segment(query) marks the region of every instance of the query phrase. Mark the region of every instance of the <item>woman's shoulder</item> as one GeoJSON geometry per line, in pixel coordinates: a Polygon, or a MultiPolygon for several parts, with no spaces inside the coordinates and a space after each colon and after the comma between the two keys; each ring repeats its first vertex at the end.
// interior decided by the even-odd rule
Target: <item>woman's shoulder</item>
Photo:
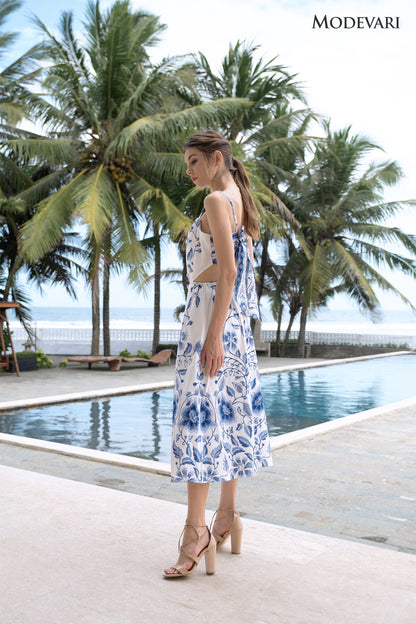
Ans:
{"type": "Polygon", "coordinates": [[[224,203],[225,196],[224,195],[221,191],[213,191],[207,195],[204,200],[204,205],[210,205],[208,206],[216,205],[220,205],[224,203]]]}

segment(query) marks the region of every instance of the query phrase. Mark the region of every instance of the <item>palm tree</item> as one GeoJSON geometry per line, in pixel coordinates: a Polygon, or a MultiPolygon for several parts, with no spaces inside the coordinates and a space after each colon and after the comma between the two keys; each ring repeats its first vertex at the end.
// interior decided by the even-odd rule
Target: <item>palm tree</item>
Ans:
{"type": "MultiPolygon", "coordinates": [[[[10,140],[14,149],[32,158],[47,156],[60,178],[56,191],[40,203],[33,220],[24,227],[23,250],[28,260],[35,261],[49,250],[69,227],[74,216],[80,217],[86,228],[90,260],[89,275],[92,297],[93,323],[92,354],[99,353],[99,294],[100,272],[108,279],[111,267],[122,263],[129,268],[129,279],[137,287],[146,276],[148,256],[137,238],[140,205],[155,206],[161,197],[164,211],[159,217],[171,230],[186,227],[187,221],[167,195],[147,181],[148,159],[157,137],[171,136],[187,128],[209,122],[220,114],[226,117],[241,111],[241,103],[226,101],[215,106],[207,104],[172,113],[172,97],[179,89],[181,70],[176,62],[168,59],[157,66],[151,66],[146,47],[154,44],[163,28],[156,17],[141,11],[132,11],[128,0],[119,0],[105,13],[101,12],[98,2],[87,4],[86,45],[79,44],[72,30],[72,13],[62,13],[59,38],[55,37],[40,21],[36,22],[45,35],[45,46],[49,63],[43,85],[54,103],[44,102],[42,118],[49,131],[44,136],[26,135],[24,139],[10,140]],[[166,97],[170,105],[165,113],[166,97]]],[[[109,291],[106,283],[104,288],[107,297],[109,291]]]]}
{"type": "MultiPolygon", "coordinates": [[[[74,234],[68,233],[64,239],[58,240],[53,248],[34,264],[28,265],[20,255],[20,239],[23,226],[34,215],[34,206],[28,199],[27,194],[36,184],[38,199],[48,193],[49,170],[46,163],[40,161],[32,167],[22,158],[17,156],[8,144],[8,139],[14,138],[21,133],[16,124],[37,110],[37,98],[27,89],[38,73],[37,62],[42,56],[42,47],[37,45],[3,69],[0,74],[0,136],[6,143],[0,153],[0,299],[7,300],[10,296],[22,306],[16,309],[16,315],[30,334],[30,321],[29,298],[18,278],[24,275],[27,282],[35,283],[40,289],[46,283],[59,284],[64,286],[70,295],[75,296],[74,283],[74,273],[82,269],[74,259],[82,253],[79,247],[73,244],[74,234]]],[[[13,0],[6,0],[0,3],[0,28],[11,13],[19,8],[22,2],[13,0]]],[[[8,47],[16,38],[16,33],[0,33],[0,56],[4,55],[8,47]]]]}
{"type": "Polygon", "coordinates": [[[258,260],[258,278],[257,289],[259,301],[262,296],[268,273],[271,269],[275,275],[276,266],[271,257],[276,247],[281,245],[281,241],[287,240],[287,232],[297,232],[298,224],[291,211],[291,198],[287,191],[291,183],[297,176],[298,171],[305,161],[305,155],[310,146],[318,138],[307,135],[307,129],[311,121],[318,118],[310,109],[294,110],[287,104],[276,104],[273,108],[273,117],[270,122],[254,132],[248,137],[249,145],[255,161],[259,186],[270,190],[277,199],[273,202],[265,203],[265,208],[262,212],[262,231],[261,242],[256,248],[256,256],[258,260]],[[285,217],[283,222],[272,218],[279,210],[285,217]],[[292,216],[288,217],[284,210],[292,216]]]}
{"type": "Polygon", "coordinates": [[[404,233],[400,228],[387,226],[384,221],[406,206],[416,205],[416,200],[383,202],[383,191],[385,187],[395,185],[402,175],[399,165],[392,161],[369,164],[362,174],[364,157],[379,147],[365,137],[351,134],[351,127],[335,132],[331,131],[329,122],[325,122],[326,142],[317,145],[313,159],[305,167],[301,176],[293,182],[290,191],[293,200],[292,207],[295,217],[301,225],[299,239],[303,245],[296,244],[298,260],[293,277],[299,280],[302,298],[301,319],[299,341],[299,353],[303,355],[306,323],[308,312],[324,304],[338,292],[346,292],[362,311],[376,317],[379,311],[379,301],[374,290],[375,285],[382,289],[396,294],[414,309],[413,305],[406,295],[400,292],[395,285],[386,279],[380,271],[386,266],[416,278],[416,236],[404,233]]]}
{"type": "MultiPolygon", "coordinates": [[[[17,131],[16,124],[33,112],[35,115],[38,111],[38,97],[28,89],[36,78],[40,70],[37,62],[43,57],[43,50],[41,45],[37,44],[9,65],[3,68],[0,74],[0,137],[4,138],[16,136],[17,131]]],[[[8,16],[22,6],[22,0],[2,0],[0,4],[0,28],[3,26],[8,16]]],[[[17,37],[18,33],[0,32],[0,58],[4,56],[17,37]]]]}

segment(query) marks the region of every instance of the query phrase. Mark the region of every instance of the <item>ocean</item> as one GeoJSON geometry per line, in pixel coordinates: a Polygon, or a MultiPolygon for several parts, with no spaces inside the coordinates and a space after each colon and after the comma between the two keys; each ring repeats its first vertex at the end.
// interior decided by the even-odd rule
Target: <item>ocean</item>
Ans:
{"type": "MultiPolygon", "coordinates": [[[[307,330],[318,332],[330,332],[403,335],[416,335],[416,315],[410,310],[385,310],[379,320],[375,323],[355,309],[336,309],[324,308],[315,316],[309,319],[307,323],[307,330]]],[[[87,307],[45,307],[32,307],[33,324],[38,328],[91,328],[91,310],[87,307]]],[[[111,307],[110,326],[114,329],[151,329],[153,325],[153,309],[149,307],[134,308],[128,307],[111,307]]],[[[174,319],[174,308],[161,308],[161,329],[175,329],[179,327],[179,323],[174,319]]],[[[268,309],[262,309],[262,329],[267,330],[276,329],[276,323],[268,309]]],[[[13,313],[9,311],[9,320],[12,328],[20,326],[13,317],[13,313]]],[[[297,319],[293,326],[294,331],[300,327],[297,319]]],[[[287,325],[287,317],[283,323],[283,330],[287,325]]]]}

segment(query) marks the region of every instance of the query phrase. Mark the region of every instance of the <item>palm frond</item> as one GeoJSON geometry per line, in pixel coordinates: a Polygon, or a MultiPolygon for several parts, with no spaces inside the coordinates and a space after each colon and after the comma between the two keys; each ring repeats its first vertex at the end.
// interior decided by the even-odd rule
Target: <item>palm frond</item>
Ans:
{"type": "Polygon", "coordinates": [[[334,273],[331,267],[328,263],[327,250],[320,245],[316,245],[311,254],[311,259],[306,265],[300,276],[301,283],[304,283],[304,300],[307,307],[313,308],[317,306],[324,292],[330,285],[334,277],[334,273]]]}
{"type": "Polygon", "coordinates": [[[40,159],[45,159],[51,164],[58,164],[65,163],[72,160],[75,154],[75,149],[74,142],[70,140],[53,138],[51,139],[42,137],[33,139],[13,139],[8,141],[6,146],[17,154],[29,158],[34,159],[39,162],[40,159]]]}
{"type": "Polygon", "coordinates": [[[189,228],[191,224],[190,220],[172,201],[161,188],[154,187],[143,178],[136,177],[130,185],[130,189],[136,203],[141,211],[146,211],[151,215],[154,222],[159,222],[166,226],[173,237],[183,230],[189,228]]]}
{"type": "Polygon", "coordinates": [[[241,114],[251,106],[247,101],[229,98],[206,103],[167,115],[153,115],[139,119],[123,129],[109,147],[106,155],[110,155],[118,150],[126,151],[132,141],[143,138],[147,135],[149,139],[159,136],[172,137],[185,130],[190,132],[194,129],[201,129],[208,126],[217,124],[241,114]]]}
{"type": "MultiPolygon", "coordinates": [[[[398,270],[405,274],[410,275],[416,278],[416,261],[411,258],[406,258],[399,253],[382,248],[378,245],[374,245],[368,242],[355,240],[351,243],[352,248],[356,254],[371,261],[379,266],[387,266],[393,270],[398,270]]],[[[414,241],[410,248],[410,249],[416,257],[416,249],[414,241]]],[[[404,240],[406,243],[408,238],[405,234],[404,240]]]]}
{"type": "Polygon", "coordinates": [[[113,245],[116,250],[116,259],[120,262],[129,266],[129,282],[135,285],[136,288],[140,288],[145,277],[149,262],[149,257],[143,246],[138,240],[132,224],[131,214],[129,213],[127,205],[122,196],[120,187],[117,183],[117,193],[118,201],[115,207],[116,216],[113,231],[113,245]]]}
{"type": "Polygon", "coordinates": [[[84,173],[79,173],[64,187],[52,195],[44,199],[38,206],[37,211],[31,220],[26,223],[22,229],[22,253],[29,263],[36,261],[58,243],[61,238],[64,231],[69,226],[75,205],[74,198],[76,187],[84,173]]]}
{"type": "Polygon", "coordinates": [[[106,230],[112,224],[113,209],[118,199],[113,179],[104,168],[101,164],[97,169],[91,171],[79,177],[78,182],[73,192],[76,209],[74,215],[81,217],[82,221],[88,226],[89,235],[96,243],[100,243],[106,230]]]}

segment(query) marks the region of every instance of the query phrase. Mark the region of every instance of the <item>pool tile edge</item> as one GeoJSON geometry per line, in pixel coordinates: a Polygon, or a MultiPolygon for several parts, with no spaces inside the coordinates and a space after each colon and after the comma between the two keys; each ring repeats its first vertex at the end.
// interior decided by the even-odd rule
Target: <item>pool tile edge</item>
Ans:
{"type": "Polygon", "coordinates": [[[138,458],[130,456],[90,449],[58,443],[46,441],[8,434],[0,433],[0,444],[3,443],[28,448],[35,450],[50,452],[87,460],[141,470],[167,476],[171,475],[170,465],[167,463],[138,458]]]}
{"type": "Polygon", "coordinates": [[[400,351],[389,353],[368,355],[366,356],[360,356],[348,358],[327,359],[320,359],[315,362],[301,363],[284,365],[277,367],[264,367],[260,368],[260,374],[270,374],[316,368],[349,363],[374,359],[378,359],[397,356],[414,354],[413,351],[405,350],[407,351],[400,351]]]}
{"type": "Polygon", "coordinates": [[[385,414],[410,407],[416,407],[416,396],[403,400],[367,410],[308,427],[278,436],[274,436],[270,438],[271,450],[274,451],[285,446],[299,442],[343,428],[363,421],[374,417],[381,416],[385,414]]]}
{"type": "Polygon", "coordinates": [[[40,405],[56,404],[82,400],[87,400],[97,398],[103,398],[111,396],[131,394],[171,388],[175,385],[173,380],[167,380],[165,381],[141,384],[130,386],[123,386],[112,388],[89,390],[80,392],[68,393],[63,393],[56,395],[33,397],[35,398],[19,399],[14,401],[0,402],[0,411],[10,410],[29,407],[34,407],[40,405]]]}

